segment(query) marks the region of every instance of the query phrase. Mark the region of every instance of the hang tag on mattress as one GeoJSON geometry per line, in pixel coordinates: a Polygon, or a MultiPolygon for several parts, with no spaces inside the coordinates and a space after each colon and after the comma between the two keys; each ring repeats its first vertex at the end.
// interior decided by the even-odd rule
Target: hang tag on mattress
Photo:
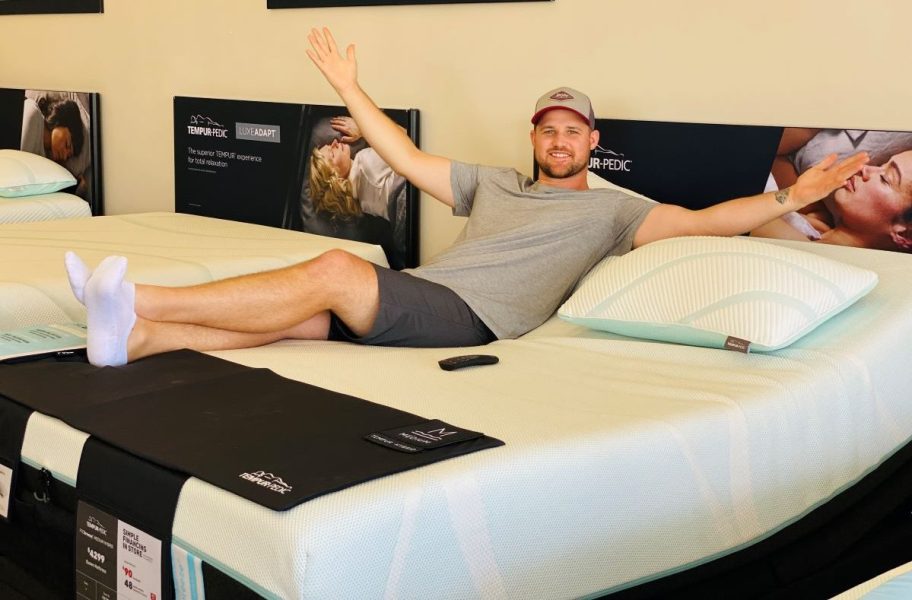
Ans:
{"type": "Polygon", "coordinates": [[[483,433],[458,428],[439,420],[431,420],[424,423],[368,434],[364,439],[380,445],[388,447],[401,452],[414,453],[437,448],[482,437],[483,433]]]}
{"type": "Polygon", "coordinates": [[[81,500],[77,504],[77,517],[74,548],[74,566],[76,574],[76,597],[97,598],[133,598],[162,599],[161,563],[162,553],[160,540],[96,507],[81,500]]]}

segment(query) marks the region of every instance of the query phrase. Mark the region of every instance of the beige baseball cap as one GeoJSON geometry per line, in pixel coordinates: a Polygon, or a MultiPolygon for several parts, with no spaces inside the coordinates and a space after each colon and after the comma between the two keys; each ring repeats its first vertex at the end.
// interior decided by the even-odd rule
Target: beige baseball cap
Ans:
{"type": "Polygon", "coordinates": [[[590,99],[583,93],[568,87],[560,87],[543,94],[536,103],[535,111],[530,122],[536,124],[546,112],[556,109],[563,109],[573,111],[588,122],[591,129],[595,129],[595,118],[590,99]]]}

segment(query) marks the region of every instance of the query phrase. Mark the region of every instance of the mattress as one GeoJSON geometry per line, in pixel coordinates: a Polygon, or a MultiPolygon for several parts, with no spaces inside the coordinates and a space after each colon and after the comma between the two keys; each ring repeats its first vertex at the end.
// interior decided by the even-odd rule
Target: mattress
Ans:
{"type": "Polygon", "coordinates": [[[912,597],[912,563],[906,563],[859,585],[833,598],[832,600],[903,600],[912,597]]]}
{"type": "Polygon", "coordinates": [[[92,216],[89,204],[77,196],[61,192],[42,195],[11,199],[7,198],[0,198],[0,223],[19,223],[50,220],[79,218],[92,216]]]}
{"type": "MultiPolygon", "coordinates": [[[[337,342],[282,341],[267,347],[211,353],[226,359],[461,426],[504,440],[507,445],[365,483],[316,499],[285,512],[272,512],[192,478],[182,488],[174,524],[174,544],[269,598],[590,598],[678,572],[761,541],[848,489],[912,439],[912,407],[907,399],[912,379],[905,348],[912,331],[912,260],[898,253],[772,241],[876,270],[881,282],[869,295],[790,347],[770,354],[745,354],[637,340],[589,330],[553,319],[518,340],[494,342],[482,351],[499,356],[500,364],[449,373],[437,368],[438,359],[481,349],[412,349],[363,347],[337,342]]],[[[22,452],[25,463],[50,469],[60,480],[75,482],[84,435],[54,419],[35,413],[29,420],[22,452]]],[[[147,272],[166,279],[165,263],[147,272]]]]}
{"type": "Polygon", "coordinates": [[[387,265],[385,256],[379,246],[262,226],[184,214],[166,213],[145,213],[132,215],[108,216],[83,219],[0,225],[0,332],[38,324],[84,321],[85,311],[72,294],[66,281],[63,263],[64,251],[74,250],[92,267],[110,254],[125,255],[129,260],[129,276],[139,283],[175,285],[189,285],[256,271],[279,268],[314,257],[331,248],[341,248],[381,265],[387,265]]]}

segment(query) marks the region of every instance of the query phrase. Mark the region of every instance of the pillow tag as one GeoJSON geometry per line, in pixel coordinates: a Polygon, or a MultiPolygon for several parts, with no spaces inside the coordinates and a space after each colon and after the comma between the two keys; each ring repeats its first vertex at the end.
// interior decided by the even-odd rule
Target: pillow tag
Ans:
{"type": "Polygon", "coordinates": [[[432,420],[420,424],[373,433],[365,436],[365,440],[403,452],[413,453],[483,437],[483,433],[460,429],[438,420],[432,420]]]}
{"type": "Polygon", "coordinates": [[[724,346],[724,349],[745,353],[749,353],[751,342],[731,336],[727,336],[724,346]]]}

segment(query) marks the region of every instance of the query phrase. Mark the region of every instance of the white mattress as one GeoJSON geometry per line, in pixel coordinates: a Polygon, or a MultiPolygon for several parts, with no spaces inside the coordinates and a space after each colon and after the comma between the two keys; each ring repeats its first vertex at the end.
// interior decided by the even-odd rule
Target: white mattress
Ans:
{"type": "Polygon", "coordinates": [[[907,600],[912,597],[912,561],[895,568],[834,597],[832,600],[907,600]]]}
{"type": "Polygon", "coordinates": [[[0,198],[0,223],[17,223],[86,217],[92,216],[89,204],[77,196],[67,193],[57,192],[42,195],[19,198],[0,198]]]}
{"type": "Polygon", "coordinates": [[[379,246],[262,226],[176,213],[146,213],[133,215],[108,216],[83,219],[0,225],[0,326],[0,331],[15,329],[35,324],[85,321],[85,309],[74,298],[66,281],[63,260],[64,251],[74,250],[92,267],[108,255],[121,254],[129,258],[129,275],[135,282],[171,285],[190,285],[250,272],[282,267],[314,257],[330,248],[342,248],[378,264],[386,265],[386,258],[379,246]]]}
{"type": "MultiPolygon", "coordinates": [[[[517,341],[497,341],[483,350],[501,357],[499,365],[454,372],[439,370],[436,360],[470,350],[373,348],[328,342],[285,341],[264,348],[218,352],[217,356],[475,430],[503,439],[506,445],[362,484],[306,503],[286,512],[272,512],[192,478],[182,489],[174,525],[174,542],[268,596],[286,598],[572,598],[615,590],[698,564],[769,536],[853,484],[912,438],[911,374],[906,347],[912,333],[912,258],[900,254],[800,243],[799,247],[877,270],[881,283],[865,298],[789,348],[768,354],[745,354],[635,340],[587,330],[553,319],[517,341]]],[[[36,415],[29,422],[22,455],[30,464],[47,466],[64,480],[73,481],[82,437],[57,421],[36,415]]]]}

